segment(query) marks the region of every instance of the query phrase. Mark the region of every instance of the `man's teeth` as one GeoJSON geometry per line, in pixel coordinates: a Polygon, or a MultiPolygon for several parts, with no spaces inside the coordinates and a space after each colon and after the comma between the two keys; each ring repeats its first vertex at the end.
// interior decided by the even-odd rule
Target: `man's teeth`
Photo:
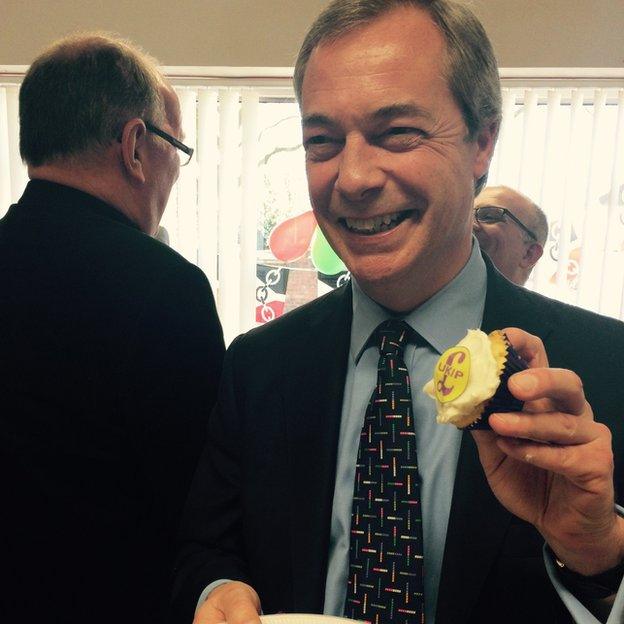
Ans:
{"type": "Polygon", "coordinates": [[[345,218],[344,221],[347,228],[353,232],[371,234],[386,231],[393,228],[405,218],[405,212],[399,212],[368,219],[345,218]]]}

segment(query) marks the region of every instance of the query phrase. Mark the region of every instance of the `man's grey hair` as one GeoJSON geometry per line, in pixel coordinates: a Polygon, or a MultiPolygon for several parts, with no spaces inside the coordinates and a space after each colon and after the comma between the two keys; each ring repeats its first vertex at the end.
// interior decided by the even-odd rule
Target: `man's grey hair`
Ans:
{"type": "MultiPolygon", "coordinates": [[[[479,131],[492,124],[499,126],[502,115],[501,91],[497,64],[491,44],[479,20],[466,6],[452,0],[334,0],[319,16],[309,30],[299,52],[294,71],[294,81],[297,98],[301,104],[302,86],[308,61],[314,49],[320,44],[337,40],[343,35],[398,7],[412,7],[426,11],[440,30],[446,42],[446,78],[451,92],[462,113],[468,132],[468,140],[474,140],[479,131]]],[[[475,195],[485,186],[487,176],[483,176],[476,184],[475,195]]]]}
{"type": "Polygon", "coordinates": [[[25,76],[19,94],[20,122],[20,151],[23,161],[30,165],[37,166],[79,155],[95,154],[118,138],[126,122],[135,117],[144,118],[158,125],[164,120],[164,104],[161,92],[164,80],[157,68],[155,60],[129,41],[104,33],[86,33],[67,37],[56,42],[35,59],[25,76]]]}
{"type": "Polygon", "coordinates": [[[536,237],[538,243],[544,248],[548,235],[549,229],[548,220],[543,210],[535,203],[531,202],[531,213],[527,227],[532,230],[536,237]]]}

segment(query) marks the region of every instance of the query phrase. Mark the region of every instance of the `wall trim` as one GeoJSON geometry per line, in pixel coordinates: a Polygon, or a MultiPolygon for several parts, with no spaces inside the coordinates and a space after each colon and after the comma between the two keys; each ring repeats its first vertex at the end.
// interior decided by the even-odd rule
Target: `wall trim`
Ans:
{"type": "MultiPolygon", "coordinates": [[[[218,82],[225,85],[243,83],[250,85],[279,86],[289,86],[292,79],[293,67],[241,67],[219,66],[163,66],[162,71],[169,77],[177,81],[193,83],[200,80],[204,82],[218,82]]],[[[499,71],[501,79],[505,82],[550,82],[564,81],[586,85],[624,87],[624,68],[565,68],[555,67],[517,68],[501,67],[499,71]]],[[[0,65],[0,80],[20,79],[28,69],[28,65],[0,65]]]]}

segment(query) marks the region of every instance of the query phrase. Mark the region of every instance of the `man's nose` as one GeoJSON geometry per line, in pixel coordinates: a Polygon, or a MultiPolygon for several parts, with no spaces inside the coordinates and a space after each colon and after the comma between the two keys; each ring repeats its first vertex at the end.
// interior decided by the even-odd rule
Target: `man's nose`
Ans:
{"type": "Polygon", "coordinates": [[[340,158],[338,176],[336,182],[336,190],[346,199],[352,202],[359,202],[370,198],[382,189],[386,180],[386,173],[379,148],[369,144],[364,138],[360,137],[347,137],[340,158]]]}

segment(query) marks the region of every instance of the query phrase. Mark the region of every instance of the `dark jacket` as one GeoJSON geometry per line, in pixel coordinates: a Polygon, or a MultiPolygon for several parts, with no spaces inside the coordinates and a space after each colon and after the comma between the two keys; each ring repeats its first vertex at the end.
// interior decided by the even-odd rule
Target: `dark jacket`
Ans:
{"type": "MultiPolygon", "coordinates": [[[[199,465],[183,524],[183,549],[179,560],[176,587],[177,622],[189,622],[201,589],[217,578],[245,580],[259,592],[264,612],[322,612],[328,556],[337,449],[351,325],[351,293],[349,285],[237,339],[227,353],[218,403],[209,427],[209,440],[199,465]]],[[[533,527],[508,513],[495,499],[488,486],[470,433],[463,434],[441,575],[436,624],[480,624],[492,622],[546,624],[572,621],[547,577],[542,558],[543,540],[533,527]]],[[[620,502],[624,436],[623,425],[624,386],[622,382],[623,324],[534,294],[505,280],[488,262],[488,282],[483,330],[516,326],[543,338],[552,366],[570,368],[580,375],[597,420],[608,423],[613,433],[620,502]]]]}
{"type": "Polygon", "coordinates": [[[71,188],[42,181],[30,181],[21,200],[0,221],[0,498],[0,566],[4,569],[0,598],[0,619],[4,622],[90,623],[97,622],[158,622],[164,620],[172,560],[172,544],[220,377],[224,344],[211,290],[203,273],[170,249],[146,235],[117,210],[91,196],[71,188]]]}

